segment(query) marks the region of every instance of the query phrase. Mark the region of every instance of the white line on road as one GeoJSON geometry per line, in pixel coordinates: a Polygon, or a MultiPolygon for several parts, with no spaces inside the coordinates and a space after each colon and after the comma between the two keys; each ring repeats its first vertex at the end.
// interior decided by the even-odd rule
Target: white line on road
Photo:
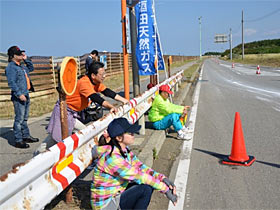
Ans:
{"type": "MultiPolygon", "coordinates": [[[[180,156],[180,159],[175,179],[176,190],[178,197],[178,201],[176,206],[173,205],[171,201],[169,204],[168,210],[183,210],[184,208],[185,197],[187,185],[188,176],[189,172],[190,160],[193,141],[196,117],[197,113],[200,90],[201,83],[199,82],[198,82],[195,93],[194,98],[193,105],[189,121],[189,124],[187,128],[188,130],[188,136],[190,140],[186,141],[184,141],[182,149],[180,156]]],[[[199,80],[202,80],[202,76],[203,70],[204,65],[202,65],[199,80]]]]}

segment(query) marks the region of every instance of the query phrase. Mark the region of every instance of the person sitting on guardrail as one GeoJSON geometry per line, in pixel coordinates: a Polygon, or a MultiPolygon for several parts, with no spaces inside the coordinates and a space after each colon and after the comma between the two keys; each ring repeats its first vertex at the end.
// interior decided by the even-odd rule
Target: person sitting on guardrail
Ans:
{"type": "Polygon", "coordinates": [[[90,65],[91,65],[93,62],[98,61],[98,52],[97,50],[93,50],[86,59],[85,63],[86,75],[89,70],[90,65]]]}
{"type": "Polygon", "coordinates": [[[159,93],[155,98],[153,101],[152,106],[149,112],[148,116],[149,120],[153,123],[153,127],[158,130],[166,130],[172,125],[174,129],[178,134],[177,137],[178,139],[187,140],[187,133],[186,135],[187,130],[183,124],[180,120],[180,118],[184,118],[187,114],[187,112],[190,107],[188,106],[183,106],[174,104],[170,102],[168,98],[169,94],[173,94],[173,93],[170,89],[169,85],[165,84],[166,85],[161,85],[159,88],[159,93]]]}
{"type": "MultiPolygon", "coordinates": [[[[88,73],[84,76],[78,80],[76,89],[72,96],[66,96],[67,109],[68,127],[68,134],[71,135],[73,131],[81,130],[86,127],[78,118],[78,113],[86,108],[90,104],[89,101],[95,102],[108,109],[113,113],[117,112],[117,108],[107,101],[101,97],[98,93],[101,93],[106,96],[121,102],[124,104],[129,102],[128,100],[114,92],[114,91],[106,87],[103,83],[105,77],[105,73],[104,64],[100,62],[96,61],[90,65],[88,73]]],[[[48,125],[47,130],[50,135],[46,138],[42,145],[35,151],[34,155],[44,151],[58,142],[62,141],[61,129],[60,114],[60,109],[59,102],[57,102],[54,108],[48,125]]]]}
{"type": "Polygon", "coordinates": [[[93,180],[91,188],[91,204],[93,209],[147,209],[154,189],[158,190],[166,195],[173,203],[175,206],[177,201],[176,188],[173,182],[169,180],[166,176],[155,171],[141,162],[133,153],[128,146],[134,143],[134,134],[140,130],[141,126],[136,124],[132,125],[124,118],[116,118],[109,125],[107,131],[110,138],[107,142],[102,135],[99,141],[99,145],[94,147],[92,151],[93,160],[97,158],[97,162],[94,168],[93,180]]]}

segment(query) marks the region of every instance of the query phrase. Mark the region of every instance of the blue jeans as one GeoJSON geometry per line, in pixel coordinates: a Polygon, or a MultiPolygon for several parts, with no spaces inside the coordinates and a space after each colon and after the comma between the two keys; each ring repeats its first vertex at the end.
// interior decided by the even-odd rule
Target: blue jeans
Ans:
{"type": "Polygon", "coordinates": [[[181,130],[183,127],[181,121],[180,123],[180,118],[181,114],[175,113],[173,113],[166,116],[161,120],[157,121],[153,123],[153,127],[157,130],[164,130],[168,128],[169,128],[172,124],[175,130],[176,131],[181,130]]]}
{"type": "Polygon", "coordinates": [[[153,188],[149,185],[143,184],[137,185],[139,184],[134,184],[134,185],[125,190],[121,195],[120,200],[120,207],[122,210],[133,209],[147,209],[148,206],[150,202],[151,197],[153,192],[153,188]]]}
{"type": "Polygon", "coordinates": [[[14,132],[15,140],[17,142],[19,142],[23,140],[23,138],[27,138],[31,136],[30,135],[29,129],[27,123],[28,118],[29,114],[30,99],[29,96],[26,96],[27,101],[21,101],[19,98],[12,96],[12,103],[13,101],[15,115],[13,128],[14,132]]]}

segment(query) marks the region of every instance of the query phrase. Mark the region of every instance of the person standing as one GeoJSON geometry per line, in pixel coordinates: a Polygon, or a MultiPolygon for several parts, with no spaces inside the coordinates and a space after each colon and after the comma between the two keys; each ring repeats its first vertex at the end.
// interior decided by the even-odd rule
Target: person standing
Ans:
{"type": "Polygon", "coordinates": [[[98,52],[97,50],[93,50],[87,58],[85,63],[86,73],[86,75],[89,70],[89,67],[93,62],[98,61],[98,52]]]}
{"type": "Polygon", "coordinates": [[[13,128],[15,140],[15,147],[20,148],[29,148],[29,143],[39,142],[39,139],[31,136],[30,133],[27,122],[28,121],[30,102],[29,91],[34,91],[33,86],[29,77],[29,72],[32,72],[34,69],[32,62],[27,57],[24,50],[20,50],[20,48],[16,46],[13,46],[8,49],[8,65],[5,70],[5,72],[8,82],[8,84],[11,89],[11,99],[13,103],[15,115],[13,128]]]}

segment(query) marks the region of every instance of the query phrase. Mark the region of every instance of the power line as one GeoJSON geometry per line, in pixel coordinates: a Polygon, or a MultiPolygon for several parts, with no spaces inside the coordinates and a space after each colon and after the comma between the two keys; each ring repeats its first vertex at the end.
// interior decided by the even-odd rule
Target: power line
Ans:
{"type": "Polygon", "coordinates": [[[280,8],[276,9],[276,10],[261,17],[254,19],[248,20],[244,20],[244,22],[255,22],[266,18],[280,11],[280,8]]]}

